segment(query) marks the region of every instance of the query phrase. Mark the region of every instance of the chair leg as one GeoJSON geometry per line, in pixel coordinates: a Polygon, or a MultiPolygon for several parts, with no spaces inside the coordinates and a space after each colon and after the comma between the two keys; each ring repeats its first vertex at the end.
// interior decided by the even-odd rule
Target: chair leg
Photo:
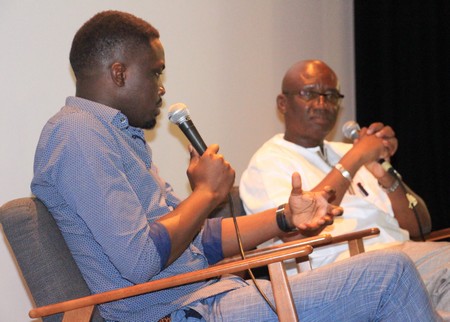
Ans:
{"type": "Polygon", "coordinates": [[[310,262],[309,258],[296,258],[296,264],[298,273],[312,270],[311,262],[310,262]]]}
{"type": "Polygon", "coordinates": [[[350,256],[352,256],[365,252],[363,241],[362,239],[353,239],[355,240],[350,240],[348,241],[350,256]]]}
{"type": "Polygon", "coordinates": [[[94,305],[84,307],[77,309],[65,312],[63,318],[62,322],[80,322],[84,321],[89,322],[91,318],[94,309],[94,305]]]}
{"type": "Polygon", "coordinates": [[[277,314],[280,322],[298,322],[298,317],[296,309],[294,303],[292,294],[287,278],[287,276],[283,262],[276,262],[268,265],[269,272],[276,306],[277,314]]]}

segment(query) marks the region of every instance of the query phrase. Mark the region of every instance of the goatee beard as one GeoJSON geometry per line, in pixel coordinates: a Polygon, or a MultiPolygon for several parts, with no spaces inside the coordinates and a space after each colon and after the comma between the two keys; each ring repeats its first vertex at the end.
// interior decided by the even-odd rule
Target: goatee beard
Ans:
{"type": "Polygon", "coordinates": [[[147,122],[143,125],[142,129],[148,130],[153,129],[156,125],[156,119],[154,119],[152,120],[147,122]]]}

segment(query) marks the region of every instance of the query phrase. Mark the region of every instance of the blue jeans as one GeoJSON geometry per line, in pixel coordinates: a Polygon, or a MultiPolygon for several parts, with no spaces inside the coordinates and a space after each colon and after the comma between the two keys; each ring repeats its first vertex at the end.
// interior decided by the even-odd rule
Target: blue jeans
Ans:
{"type": "MultiPolygon", "coordinates": [[[[351,322],[372,321],[413,321],[428,322],[440,320],[433,308],[427,293],[414,265],[408,257],[401,252],[393,251],[378,251],[362,254],[340,262],[290,277],[290,283],[300,322],[315,321],[351,322]]],[[[193,303],[189,307],[200,313],[203,318],[184,317],[184,311],[180,310],[172,313],[172,321],[231,321],[278,321],[276,315],[265,302],[253,285],[252,281],[248,281],[248,286],[244,287],[193,303]]],[[[273,302],[270,282],[258,279],[258,283],[269,299],[273,302]]]]}

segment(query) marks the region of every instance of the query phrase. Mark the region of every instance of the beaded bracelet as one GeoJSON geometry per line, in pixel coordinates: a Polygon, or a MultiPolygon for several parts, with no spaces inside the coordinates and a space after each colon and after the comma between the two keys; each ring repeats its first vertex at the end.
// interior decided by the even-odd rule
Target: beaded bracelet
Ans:
{"type": "Polygon", "coordinates": [[[388,194],[393,192],[396,191],[400,184],[399,180],[397,178],[392,185],[390,186],[392,187],[386,188],[380,184],[379,185],[383,190],[384,191],[388,194]]]}

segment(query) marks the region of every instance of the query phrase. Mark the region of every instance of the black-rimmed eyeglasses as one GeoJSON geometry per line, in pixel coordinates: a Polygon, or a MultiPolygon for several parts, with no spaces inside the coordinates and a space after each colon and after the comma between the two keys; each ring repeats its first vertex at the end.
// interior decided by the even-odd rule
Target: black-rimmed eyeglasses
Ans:
{"type": "Polygon", "coordinates": [[[329,91],[323,92],[323,93],[312,90],[301,90],[297,92],[293,92],[283,91],[284,96],[285,95],[296,95],[300,96],[300,98],[307,102],[314,100],[320,97],[321,96],[323,96],[325,100],[331,104],[332,104],[336,105],[340,103],[341,99],[345,96],[336,91],[329,91]]]}

